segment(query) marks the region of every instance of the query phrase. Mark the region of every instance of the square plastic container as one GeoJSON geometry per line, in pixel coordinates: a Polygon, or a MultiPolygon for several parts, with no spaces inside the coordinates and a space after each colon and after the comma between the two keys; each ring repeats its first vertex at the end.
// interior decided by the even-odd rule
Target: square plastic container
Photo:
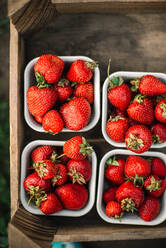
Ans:
{"type": "MultiPolygon", "coordinates": [[[[49,145],[57,147],[61,147],[63,146],[65,142],[61,141],[55,141],[41,140],[37,140],[29,143],[24,149],[22,153],[21,160],[21,168],[20,189],[20,199],[22,204],[26,210],[33,214],[40,215],[44,215],[40,210],[40,209],[35,207],[34,203],[32,202],[28,205],[27,205],[29,197],[24,188],[24,181],[27,175],[27,171],[29,167],[31,167],[30,161],[31,153],[33,150],[39,146],[44,145],[49,145]]],[[[68,210],[64,209],[61,211],[50,215],[55,216],[80,217],[86,214],[90,211],[94,204],[95,200],[96,177],[97,159],[96,154],[97,153],[93,152],[90,160],[92,167],[92,175],[90,180],[88,183],[89,198],[85,207],[79,210],[68,210]]]]}
{"type": "MultiPolygon", "coordinates": [[[[108,158],[113,156],[116,155],[120,155],[125,157],[131,155],[135,155],[137,156],[136,154],[130,151],[121,149],[115,149],[105,154],[100,163],[99,174],[98,184],[97,195],[97,204],[96,202],[97,211],[101,218],[108,223],[119,224],[143,225],[150,226],[158,225],[164,221],[166,220],[166,192],[162,195],[161,200],[161,209],[159,214],[154,220],[147,222],[143,220],[136,214],[126,214],[122,217],[121,221],[118,220],[113,218],[109,218],[105,213],[105,208],[103,200],[103,191],[108,188],[107,186],[109,185],[107,181],[104,176],[105,168],[105,164],[108,158]]],[[[146,152],[142,155],[144,156],[140,155],[138,156],[146,157],[157,157],[161,159],[166,165],[166,155],[160,152],[146,152]]]]}
{"type": "MultiPolygon", "coordinates": [[[[102,103],[102,132],[104,137],[107,142],[116,147],[126,147],[124,142],[119,143],[112,140],[108,135],[106,131],[106,124],[109,117],[108,114],[108,109],[111,104],[108,99],[107,95],[108,89],[109,81],[108,76],[105,81],[103,86],[102,103]]],[[[121,71],[113,73],[109,76],[110,80],[111,79],[114,77],[123,77],[125,82],[125,80],[130,80],[135,78],[139,78],[145,75],[149,74],[155,76],[160,79],[165,83],[166,83],[166,74],[162,73],[141,72],[132,72],[124,71],[121,71]]],[[[160,144],[154,144],[150,147],[153,148],[161,148],[166,146],[166,142],[164,142],[160,144]]]]}
{"type": "MultiPolygon", "coordinates": [[[[27,123],[31,128],[39,132],[44,132],[42,125],[37,122],[29,112],[28,110],[27,101],[27,96],[26,96],[28,88],[33,85],[33,83],[35,80],[34,70],[34,66],[37,61],[39,57],[30,61],[27,65],[24,72],[24,116],[27,123]]],[[[62,132],[83,132],[91,130],[97,123],[100,117],[100,72],[98,67],[97,66],[94,70],[93,80],[94,88],[94,102],[92,106],[91,105],[92,111],[92,113],[91,118],[87,126],[82,129],[78,131],[71,130],[66,128],[63,128],[62,132]]],[[[80,59],[86,61],[92,62],[93,60],[88,57],[84,56],[59,56],[65,63],[69,65],[76,60],[80,59]]]]}

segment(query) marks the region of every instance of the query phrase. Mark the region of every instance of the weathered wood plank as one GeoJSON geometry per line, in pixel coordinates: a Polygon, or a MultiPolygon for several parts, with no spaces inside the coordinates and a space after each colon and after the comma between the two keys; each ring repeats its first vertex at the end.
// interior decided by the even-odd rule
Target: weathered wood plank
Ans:
{"type": "Polygon", "coordinates": [[[20,147],[22,140],[23,136],[22,131],[22,125],[23,123],[21,119],[22,118],[20,109],[21,81],[21,75],[24,62],[24,41],[19,35],[14,25],[10,21],[10,91],[9,95],[10,107],[10,176],[11,174],[10,181],[11,203],[11,217],[13,216],[18,207],[19,191],[19,187],[20,153],[20,147]]]}

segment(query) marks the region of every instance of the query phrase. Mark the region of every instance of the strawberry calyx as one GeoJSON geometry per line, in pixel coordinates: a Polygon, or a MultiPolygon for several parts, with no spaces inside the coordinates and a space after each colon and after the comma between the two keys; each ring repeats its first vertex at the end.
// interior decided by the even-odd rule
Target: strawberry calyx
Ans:
{"type": "Polygon", "coordinates": [[[43,190],[43,193],[35,197],[35,203],[37,207],[41,207],[40,206],[42,202],[47,200],[47,195],[43,190]]]}
{"type": "Polygon", "coordinates": [[[139,94],[134,98],[134,102],[135,101],[139,103],[143,103],[143,99],[147,98],[147,96],[145,95],[139,94]]]}
{"type": "Polygon", "coordinates": [[[126,198],[121,201],[121,206],[122,210],[127,212],[131,212],[134,213],[132,212],[137,211],[137,208],[135,206],[135,202],[130,198],[126,198]]]}
{"type": "Polygon", "coordinates": [[[141,81],[140,78],[136,78],[131,80],[130,81],[131,86],[132,84],[131,89],[132,90],[130,91],[135,92],[138,90],[140,82],[141,81]]]}
{"type": "Polygon", "coordinates": [[[94,61],[92,62],[86,61],[85,63],[86,67],[93,71],[94,71],[95,67],[98,67],[100,65],[98,63],[94,61]]]}
{"type": "Polygon", "coordinates": [[[123,212],[121,212],[120,215],[115,214],[112,218],[117,219],[121,222],[121,219],[123,215],[123,212]]]}
{"type": "Polygon", "coordinates": [[[94,150],[93,150],[92,146],[89,145],[84,137],[82,137],[82,144],[79,144],[80,148],[80,151],[79,152],[84,155],[89,155],[90,156],[94,150]]]}
{"type": "Polygon", "coordinates": [[[161,180],[157,180],[152,176],[150,180],[151,182],[152,183],[145,188],[150,191],[150,192],[155,191],[160,189],[161,184],[161,180]]]}
{"type": "Polygon", "coordinates": [[[139,138],[134,134],[130,133],[128,138],[126,139],[127,143],[127,146],[132,149],[137,150],[138,150],[142,147],[144,146],[143,140],[139,138]]]}
{"type": "Polygon", "coordinates": [[[111,59],[109,59],[108,67],[107,70],[107,74],[109,82],[109,86],[108,91],[111,89],[112,89],[123,84],[124,81],[122,77],[112,77],[112,79],[110,79],[110,71],[111,59]]]}
{"type": "Polygon", "coordinates": [[[111,115],[108,121],[113,121],[124,120],[125,118],[125,117],[118,115],[114,117],[112,116],[111,115]]]}
{"type": "Polygon", "coordinates": [[[40,161],[36,163],[33,163],[33,166],[36,171],[41,178],[46,175],[47,175],[48,171],[46,168],[46,163],[42,162],[44,161],[40,161]]]}
{"type": "Polygon", "coordinates": [[[128,180],[126,181],[132,181],[135,186],[138,187],[143,187],[144,183],[144,181],[145,177],[141,176],[138,176],[136,172],[134,177],[129,177],[125,178],[128,180]]]}
{"type": "Polygon", "coordinates": [[[55,133],[51,130],[46,131],[46,130],[43,132],[48,133],[52,135],[55,135],[59,132],[55,133]]]}
{"type": "Polygon", "coordinates": [[[57,163],[61,162],[60,158],[64,156],[65,154],[58,155],[56,151],[53,151],[50,157],[51,161],[55,163],[57,163]]]}
{"type": "Polygon", "coordinates": [[[83,175],[75,169],[70,169],[68,173],[68,175],[72,177],[72,182],[74,183],[78,182],[77,183],[81,185],[83,184],[86,184],[86,182],[83,175]]]}
{"type": "Polygon", "coordinates": [[[62,87],[67,86],[68,86],[70,82],[68,82],[70,81],[65,78],[63,78],[59,80],[57,84],[57,85],[62,87]]]}
{"type": "Polygon", "coordinates": [[[35,75],[37,83],[37,87],[40,89],[47,88],[52,88],[52,86],[50,84],[46,83],[46,82],[43,75],[42,75],[38,72],[36,72],[35,75]]]}
{"type": "Polygon", "coordinates": [[[41,198],[43,198],[46,193],[45,192],[45,191],[38,186],[34,187],[36,186],[31,185],[27,188],[29,188],[29,192],[28,192],[30,196],[29,200],[28,201],[27,205],[29,205],[32,199],[33,199],[36,205],[38,206],[39,204],[39,198],[43,197],[41,198]]]}
{"type": "Polygon", "coordinates": [[[57,181],[63,177],[59,175],[60,170],[58,169],[55,176],[53,177],[51,181],[53,186],[55,186],[57,181]]]}
{"type": "Polygon", "coordinates": [[[162,140],[161,140],[159,135],[153,135],[152,140],[153,140],[153,144],[157,144],[162,143],[162,140]]]}
{"type": "Polygon", "coordinates": [[[110,157],[106,162],[107,165],[110,165],[119,166],[119,162],[116,160],[116,156],[112,156],[114,157],[110,157]]]}
{"type": "Polygon", "coordinates": [[[165,119],[166,117],[166,103],[161,103],[160,106],[161,109],[163,110],[162,115],[165,119]]]}

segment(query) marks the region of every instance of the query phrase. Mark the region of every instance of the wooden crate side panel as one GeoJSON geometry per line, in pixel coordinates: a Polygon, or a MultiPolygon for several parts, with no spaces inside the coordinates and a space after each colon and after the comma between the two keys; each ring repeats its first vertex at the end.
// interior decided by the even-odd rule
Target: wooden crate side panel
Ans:
{"type": "Polygon", "coordinates": [[[113,225],[105,223],[105,224],[96,225],[96,226],[89,224],[83,225],[78,228],[78,226],[72,226],[72,228],[70,228],[65,226],[61,226],[57,231],[57,232],[54,236],[53,242],[82,242],[97,241],[130,240],[154,239],[157,239],[166,238],[166,223],[163,224],[155,227],[147,227],[119,225],[113,225]]]}
{"type": "Polygon", "coordinates": [[[20,148],[22,141],[23,134],[23,130],[21,118],[22,118],[20,108],[20,101],[21,91],[20,87],[21,83],[21,73],[24,63],[24,41],[19,35],[14,25],[10,21],[10,91],[9,95],[10,107],[10,178],[11,212],[11,217],[13,216],[18,207],[19,191],[19,180],[20,158],[20,148]]]}
{"type": "Polygon", "coordinates": [[[25,6],[30,0],[8,0],[8,15],[10,16],[12,15],[25,6]]]}

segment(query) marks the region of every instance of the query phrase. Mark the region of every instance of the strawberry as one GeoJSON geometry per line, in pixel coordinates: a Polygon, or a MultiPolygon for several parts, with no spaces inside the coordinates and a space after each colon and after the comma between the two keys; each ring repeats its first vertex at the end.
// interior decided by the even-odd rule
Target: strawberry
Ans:
{"type": "Polygon", "coordinates": [[[82,84],[77,84],[73,92],[73,95],[76,97],[83,97],[87,99],[90,104],[92,104],[94,101],[94,88],[92,83],[90,82],[82,84]]]}
{"type": "Polygon", "coordinates": [[[125,139],[125,135],[129,125],[128,120],[126,117],[118,116],[114,117],[114,119],[111,115],[110,118],[107,123],[106,126],[106,131],[109,137],[113,140],[117,142],[123,142],[125,139]]]}
{"type": "Polygon", "coordinates": [[[67,176],[67,171],[66,167],[62,164],[58,163],[59,164],[56,164],[57,169],[56,173],[52,179],[51,180],[53,186],[56,186],[54,185],[58,186],[62,185],[66,182],[68,177],[67,176]]]}
{"type": "Polygon", "coordinates": [[[162,143],[166,141],[166,125],[158,123],[156,124],[154,124],[151,128],[152,137],[154,145],[155,144],[162,143]]]}
{"type": "Polygon", "coordinates": [[[153,104],[151,100],[144,95],[138,94],[134,99],[133,103],[129,105],[128,109],[127,110],[128,115],[133,119],[144,124],[150,124],[152,123],[154,119],[153,112],[153,104]]]}
{"type": "Polygon", "coordinates": [[[141,218],[145,221],[150,221],[152,220],[159,214],[160,210],[160,204],[158,200],[159,199],[153,198],[155,197],[147,196],[145,200],[141,207],[139,209],[139,214],[141,218]]]}
{"type": "Polygon", "coordinates": [[[88,190],[83,185],[75,184],[67,183],[69,184],[62,185],[55,189],[55,192],[59,198],[63,205],[66,209],[75,210],[77,210],[83,208],[87,202],[88,198],[88,190]]]}
{"type": "Polygon", "coordinates": [[[42,160],[44,161],[40,161],[36,163],[33,163],[33,166],[36,171],[40,177],[44,179],[44,180],[51,179],[56,174],[57,170],[57,169],[54,164],[51,160],[42,160]]]}
{"type": "Polygon", "coordinates": [[[91,165],[89,161],[85,159],[83,160],[70,160],[67,164],[67,169],[70,181],[72,181],[74,183],[85,184],[90,180],[92,171],[91,165]]]}
{"type": "Polygon", "coordinates": [[[48,145],[43,145],[45,146],[41,146],[33,150],[31,157],[32,157],[32,161],[35,163],[41,161],[50,159],[50,157],[53,151],[54,150],[52,146],[48,145]]]}
{"type": "Polygon", "coordinates": [[[29,176],[25,178],[24,182],[24,186],[25,190],[29,193],[30,197],[28,202],[27,204],[29,205],[32,199],[33,199],[36,205],[38,206],[41,198],[42,197],[45,195],[45,192],[49,191],[50,187],[50,182],[49,180],[45,180],[39,177],[37,173],[38,172],[35,172],[29,175],[29,176]]]}
{"type": "Polygon", "coordinates": [[[153,158],[151,161],[151,172],[153,175],[157,175],[158,177],[162,178],[166,177],[166,168],[162,160],[158,158],[153,158]]]}
{"type": "Polygon", "coordinates": [[[139,84],[139,90],[141,94],[151,96],[160,95],[166,93],[166,85],[157,78],[154,76],[150,75],[146,75],[142,77],[139,84]]]}
{"type": "Polygon", "coordinates": [[[125,160],[121,158],[117,158],[117,160],[115,156],[110,158],[109,158],[106,163],[108,165],[105,171],[105,176],[109,181],[110,182],[117,185],[120,184],[122,184],[124,181],[124,176],[123,172],[125,164],[125,160]]]}
{"type": "Polygon", "coordinates": [[[107,95],[109,100],[112,105],[116,107],[122,111],[124,111],[128,106],[130,102],[131,98],[131,91],[128,85],[124,83],[123,79],[120,77],[113,77],[110,81],[109,79],[109,84],[110,86],[108,90],[108,95],[107,95]]]}
{"type": "Polygon", "coordinates": [[[63,207],[61,203],[55,194],[51,193],[48,193],[45,197],[45,198],[42,202],[40,208],[40,209],[44,214],[49,215],[47,214],[52,214],[56,212],[60,211],[64,208],[63,207]]]}
{"type": "Polygon", "coordinates": [[[45,180],[42,178],[38,176],[37,172],[35,172],[31,174],[25,178],[24,183],[24,187],[26,191],[30,193],[31,192],[35,192],[38,188],[38,190],[42,190],[41,189],[47,192],[50,188],[50,184],[49,180],[45,180]]]}
{"type": "Polygon", "coordinates": [[[50,54],[46,54],[41,56],[40,57],[36,63],[34,67],[35,74],[38,82],[44,81],[44,79],[47,83],[52,84],[58,81],[62,74],[64,67],[64,61],[55,55],[50,54]]]}
{"type": "Polygon", "coordinates": [[[114,201],[109,201],[106,206],[105,212],[107,216],[113,218],[117,219],[121,219],[121,218],[123,214],[121,206],[118,202],[114,201]]]}
{"type": "Polygon", "coordinates": [[[91,155],[92,151],[93,153],[93,148],[89,145],[84,137],[78,136],[76,136],[66,141],[63,147],[63,151],[66,156],[71,159],[78,160],[83,160],[85,159],[87,155],[91,155]]]}
{"type": "Polygon", "coordinates": [[[35,120],[39,123],[42,123],[43,119],[43,116],[34,116],[35,120]]]}
{"type": "Polygon", "coordinates": [[[68,72],[66,76],[69,81],[74,82],[81,83],[85,83],[90,81],[93,75],[93,72],[92,72],[96,66],[98,66],[95,62],[91,62],[80,60],[75,60],[70,67],[68,72]]]}
{"type": "Polygon", "coordinates": [[[66,128],[73,130],[79,130],[85,127],[88,123],[90,119],[91,115],[91,108],[89,103],[85,98],[81,97],[72,99],[67,103],[62,106],[61,105],[60,112],[64,120],[66,128]]]}
{"type": "Polygon", "coordinates": [[[144,186],[149,195],[154,196],[152,197],[157,197],[157,198],[161,196],[164,192],[166,188],[166,181],[161,179],[156,175],[151,175],[145,180],[144,185],[144,186]]]}
{"type": "Polygon", "coordinates": [[[157,105],[155,109],[155,116],[157,120],[161,122],[166,123],[166,98],[162,100],[157,104],[157,105]]]}
{"type": "Polygon", "coordinates": [[[152,136],[149,130],[146,126],[142,125],[134,125],[127,130],[125,138],[126,148],[136,153],[142,153],[149,150],[149,149],[152,144],[152,136]]]}
{"type": "Polygon", "coordinates": [[[103,199],[106,204],[110,201],[114,201],[117,199],[115,197],[117,189],[119,188],[117,187],[112,187],[104,191],[103,195],[103,199]]]}
{"type": "Polygon", "coordinates": [[[56,110],[51,110],[49,111],[44,115],[42,123],[43,129],[51,134],[55,135],[56,134],[61,131],[62,131],[63,127],[64,127],[64,123],[62,118],[58,111],[56,110]]]}
{"type": "Polygon", "coordinates": [[[36,86],[32,86],[28,89],[27,94],[27,99],[28,109],[31,114],[35,116],[43,116],[47,111],[53,107],[56,102],[57,98],[57,95],[55,91],[49,88],[40,88],[36,86]]]}
{"type": "Polygon", "coordinates": [[[119,186],[118,190],[116,192],[116,198],[119,203],[120,203],[123,210],[124,211],[131,212],[129,211],[133,212],[139,208],[142,204],[144,200],[144,193],[141,187],[137,187],[130,181],[126,182],[125,182],[119,186]]]}
{"type": "Polygon", "coordinates": [[[54,84],[54,90],[55,90],[57,94],[58,100],[59,103],[63,103],[72,95],[72,91],[73,91],[69,81],[66,79],[65,78],[61,79],[57,84],[54,84]]]}
{"type": "Polygon", "coordinates": [[[129,178],[130,178],[134,179],[134,183],[141,183],[142,186],[143,184],[143,179],[150,175],[151,171],[151,166],[149,162],[141,157],[133,155],[132,155],[127,158],[124,170],[125,175],[129,178]]]}

